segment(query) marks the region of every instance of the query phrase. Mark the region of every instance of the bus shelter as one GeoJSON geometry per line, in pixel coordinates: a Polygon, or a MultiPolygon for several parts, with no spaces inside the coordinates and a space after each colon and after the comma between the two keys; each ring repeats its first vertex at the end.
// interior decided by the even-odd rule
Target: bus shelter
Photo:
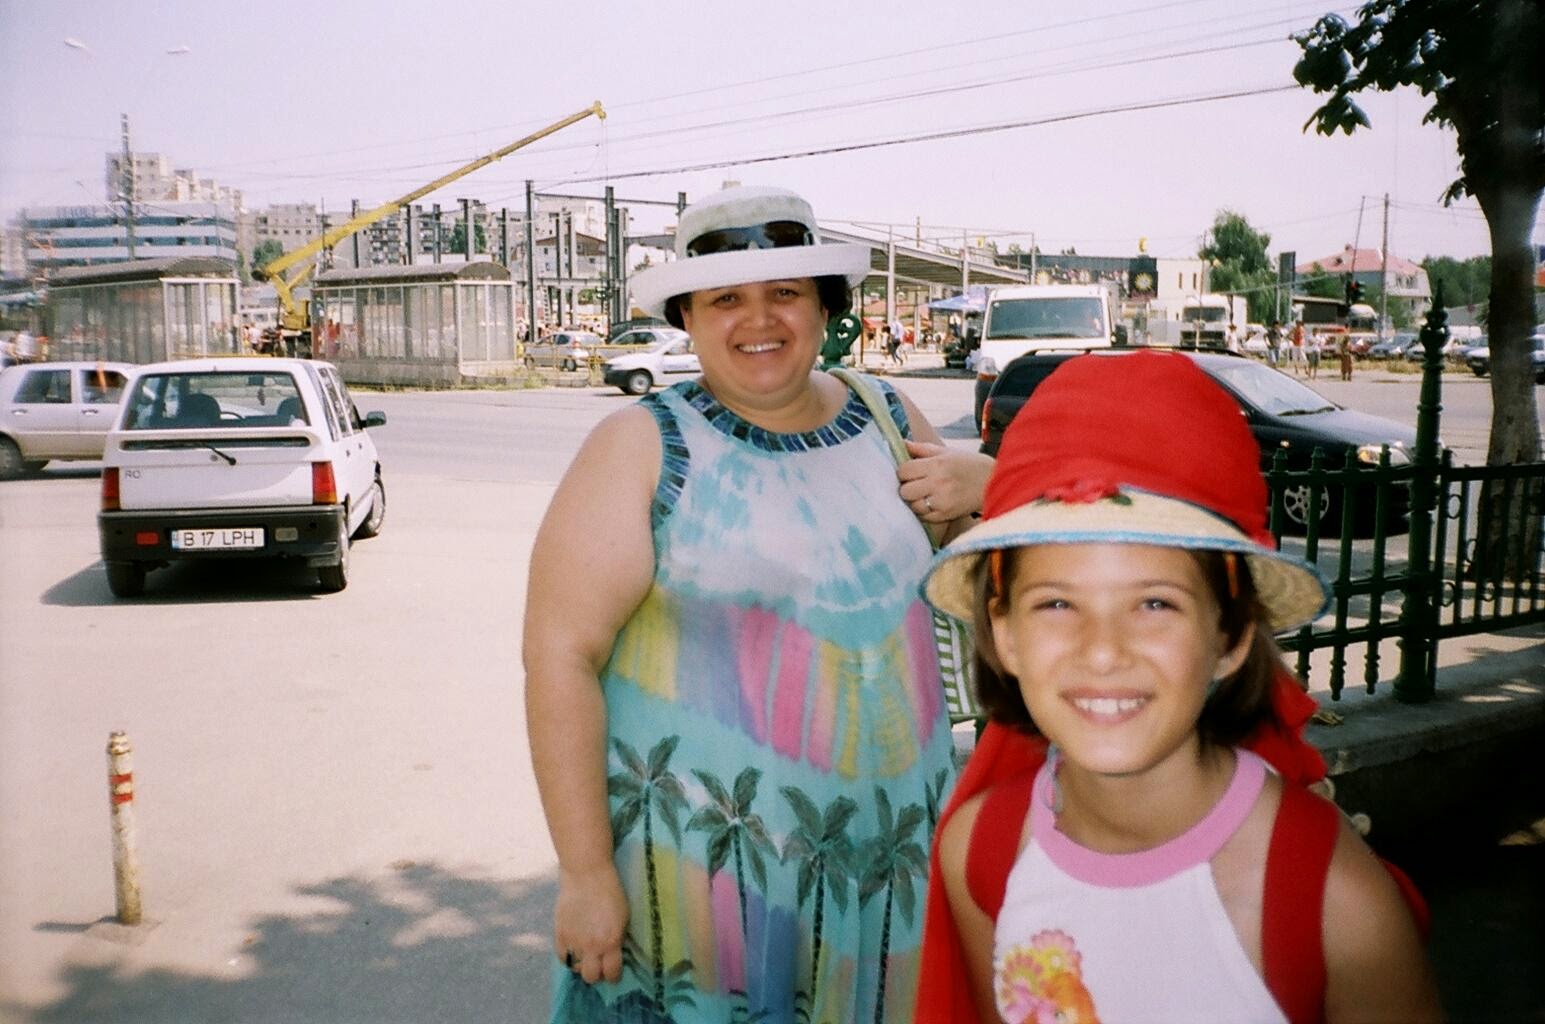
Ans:
{"type": "Polygon", "coordinates": [[[51,273],[48,283],[45,320],[50,341],[49,359],[100,359],[140,364],[165,360],[237,353],[241,351],[235,267],[227,261],[209,257],[173,257],[64,268],[51,273]]]}
{"type": "Polygon", "coordinates": [[[313,354],[336,364],[349,383],[455,385],[467,377],[512,375],[516,372],[513,286],[508,269],[496,263],[478,261],[424,265],[334,269],[317,275],[313,285],[313,354]]]}

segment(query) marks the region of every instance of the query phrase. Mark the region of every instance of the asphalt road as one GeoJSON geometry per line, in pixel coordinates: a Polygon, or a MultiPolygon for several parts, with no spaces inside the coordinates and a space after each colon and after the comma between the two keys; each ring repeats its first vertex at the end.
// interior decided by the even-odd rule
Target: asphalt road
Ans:
{"type": "MultiPolygon", "coordinates": [[[[519,634],[529,544],[556,481],[591,425],[630,400],[611,389],[361,394],[360,408],[386,410],[389,424],[377,431],[390,502],[383,535],[356,546],[348,590],[318,597],[305,570],[240,563],[190,565],[152,574],[144,601],[114,602],[96,554],[97,473],[90,467],[51,468],[42,477],[0,484],[0,967],[0,1021],[533,1021],[545,1014],[553,859],[529,771],[520,698],[519,634]],[[133,930],[114,925],[104,747],[112,729],[125,729],[134,747],[137,831],[146,923],[133,930]]],[[[972,447],[969,379],[911,376],[898,381],[954,445],[972,447]]],[[[1344,404],[1414,422],[1415,376],[1388,383],[1367,375],[1349,385],[1322,378],[1321,391],[1344,404]]],[[[1483,382],[1451,377],[1444,439],[1483,453],[1488,394],[1483,382]]]]}

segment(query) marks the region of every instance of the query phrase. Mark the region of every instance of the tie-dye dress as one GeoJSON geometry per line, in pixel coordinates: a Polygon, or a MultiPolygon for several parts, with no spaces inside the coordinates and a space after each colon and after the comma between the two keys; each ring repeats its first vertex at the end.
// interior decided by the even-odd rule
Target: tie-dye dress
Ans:
{"type": "MultiPolygon", "coordinates": [[[[608,786],[617,864],[631,905],[621,983],[589,985],[558,968],[552,1020],[566,1024],[609,1022],[816,1024],[912,1020],[931,830],[952,776],[950,739],[929,615],[917,591],[932,552],[919,522],[898,497],[894,463],[869,411],[855,395],[824,428],[782,435],[749,424],[692,381],[645,398],[663,440],[663,464],[652,510],[656,571],[651,591],[619,635],[602,677],[609,726],[608,786]]],[[[882,384],[893,416],[905,432],[905,415],[894,393],[882,384]]]]}

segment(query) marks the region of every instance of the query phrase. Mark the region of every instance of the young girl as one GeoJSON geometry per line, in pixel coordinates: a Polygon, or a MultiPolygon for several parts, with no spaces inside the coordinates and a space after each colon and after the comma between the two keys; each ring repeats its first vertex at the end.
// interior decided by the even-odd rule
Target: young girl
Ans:
{"type": "Polygon", "coordinates": [[[1393,877],[1328,803],[1274,773],[1245,743],[1296,724],[1280,721],[1279,656],[1271,635],[1309,622],[1325,606],[1324,584],[1312,568],[1276,551],[1264,520],[1267,503],[1257,448],[1233,401],[1182,354],[1151,352],[1072,359],[1040,386],[1007,433],[985,497],[984,521],[942,551],[924,586],[934,607],[974,623],[981,657],[979,687],[992,721],[940,828],[935,865],[950,920],[928,922],[918,1021],[1139,1021],[1432,1020],[1441,1016],[1416,925],[1393,877]],[[1036,745],[1027,736],[1050,742],[1043,763],[1036,745]]]}

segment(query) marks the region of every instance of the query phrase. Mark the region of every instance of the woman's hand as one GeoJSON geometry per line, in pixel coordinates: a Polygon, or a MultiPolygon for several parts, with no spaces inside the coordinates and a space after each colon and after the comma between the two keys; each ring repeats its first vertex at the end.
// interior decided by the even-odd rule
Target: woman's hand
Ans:
{"type": "Polygon", "coordinates": [[[587,983],[620,981],[622,966],[622,942],[628,919],[628,906],[617,870],[608,862],[591,869],[580,871],[559,870],[559,885],[554,914],[555,952],[558,958],[587,983]]]}
{"type": "Polygon", "coordinates": [[[913,459],[898,466],[899,495],[924,522],[944,524],[960,519],[980,510],[986,483],[994,462],[990,456],[953,449],[939,443],[909,440],[905,443],[913,459]]]}

